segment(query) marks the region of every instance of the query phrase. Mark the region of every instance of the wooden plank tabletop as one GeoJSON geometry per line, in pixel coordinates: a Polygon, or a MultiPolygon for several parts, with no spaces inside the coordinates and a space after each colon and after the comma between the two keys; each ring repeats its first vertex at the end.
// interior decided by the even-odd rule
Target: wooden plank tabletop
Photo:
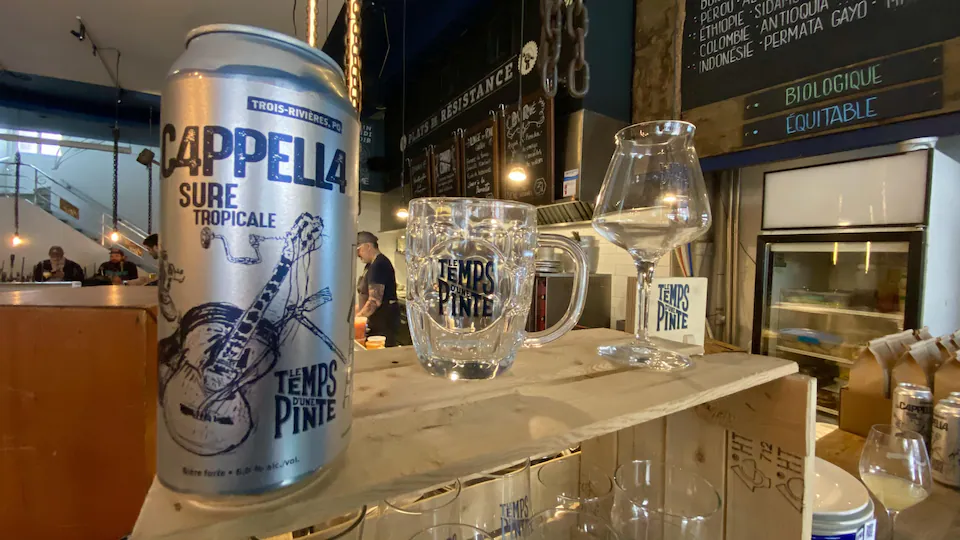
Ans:
{"type": "Polygon", "coordinates": [[[344,459],[327,478],[282,499],[252,508],[212,511],[201,508],[154,482],[133,533],[133,539],[160,538],[234,539],[272,536],[312,525],[330,516],[390,497],[493,468],[522,458],[558,451],[584,441],[750,388],[796,372],[797,364],[785,360],[739,353],[716,354],[698,359],[694,369],[668,375],[614,366],[596,355],[597,345],[628,336],[612,330],[598,329],[572,332],[548,347],[521,351],[511,372],[490,381],[450,381],[430,376],[418,366],[411,347],[356,353],[353,437],[344,459]]]}
{"type": "Polygon", "coordinates": [[[0,306],[35,307],[39,306],[48,307],[83,307],[106,308],[149,308],[157,305],[158,291],[157,287],[132,286],[98,286],[76,288],[56,287],[40,290],[8,291],[0,291],[0,306]]]}
{"type": "MultiPolygon", "coordinates": [[[[960,538],[960,492],[935,482],[933,490],[929,498],[917,505],[902,512],[897,519],[896,540],[955,540],[960,538]]],[[[839,429],[834,426],[818,423],[817,430],[816,456],[840,467],[859,479],[859,461],[865,438],[839,429]]],[[[878,522],[876,540],[887,540],[891,539],[889,520],[882,505],[874,497],[875,511],[878,522]]]]}

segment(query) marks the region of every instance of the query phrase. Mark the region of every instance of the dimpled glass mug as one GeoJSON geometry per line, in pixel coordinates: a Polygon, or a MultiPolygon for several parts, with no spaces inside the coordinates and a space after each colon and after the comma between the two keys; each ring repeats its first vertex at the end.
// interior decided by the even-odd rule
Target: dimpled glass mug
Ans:
{"type": "Polygon", "coordinates": [[[574,326],[582,314],[587,284],[587,260],[578,244],[562,236],[538,234],[536,208],[526,203],[489,199],[451,198],[420,198],[410,202],[406,237],[407,245],[406,258],[408,274],[407,312],[411,335],[421,365],[431,374],[452,379],[489,379],[511,368],[520,346],[539,347],[560,337],[574,326]],[[533,293],[535,273],[535,252],[538,247],[552,247],[567,252],[574,260],[572,299],[564,317],[555,325],[542,332],[527,334],[525,330],[533,293]]]}

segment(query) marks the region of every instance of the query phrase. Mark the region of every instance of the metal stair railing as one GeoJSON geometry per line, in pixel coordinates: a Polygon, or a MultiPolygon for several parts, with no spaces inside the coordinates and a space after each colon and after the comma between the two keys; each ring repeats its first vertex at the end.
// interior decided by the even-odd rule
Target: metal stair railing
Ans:
{"type": "MultiPolygon", "coordinates": [[[[141,260],[137,263],[147,269],[155,268],[156,262],[149,257],[143,241],[148,236],[147,232],[128,220],[118,215],[117,231],[119,238],[114,242],[111,237],[113,232],[112,213],[108,207],[80,190],[63,181],[54,178],[37,167],[21,161],[21,186],[20,193],[23,198],[107,248],[115,244],[141,260]],[[80,219],[80,208],[71,202],[71,198],[75,201],[80,201],[87,207],[86,218],[80,219]],[[33,169],[33,185],[29,186],[29,175],[24,183],[23,168],[33,169]]],[[[0,184],[0,196],[12,196],[14,192],[14,173],[4,169],[13,165],[15,157],[0,158],[0,179],[4,179],[0,184]]]]}
{"type": "MultiPolygon", "coordinates": [[[[34,170],[34,196],[39,198],[39,202],[45,202],[52,205],[52,197],[45,192],[42,188],[48,188],[47,181],[80,200],[86,204],[93,207],[101,214],[106,214],[112,216],[111,210],[106,206],[84,192],[63,181],[54,178],[32,164],[21,162],[21,168],[25,167],[34,170]]],[[[140,241],[147,236],[146,232],[126,218],[119,216],[120,220],[128,231],[138,237],[140,241]]],[[[13,165],[15,158],[9,156],[0,159],[0,165],[13,165]]],[[[14,174],[0,169],[0,176],[8,176],[12,178],[14,174]]],[[[50,189],[49,193],[63,199],[63,194],[53,192],[56,190],[50,189]]],[[[94,229],[85,232],[102,235],[102,231],[94,229]]],[[[21,174],[21,192],[24,192],[23,174],[21,174]]],[[[11,180],[9,188],[2,191],[12,191],[13,182],[11,180]]],[[[62,217],[46,209],[60,219],[62,217]]]]}

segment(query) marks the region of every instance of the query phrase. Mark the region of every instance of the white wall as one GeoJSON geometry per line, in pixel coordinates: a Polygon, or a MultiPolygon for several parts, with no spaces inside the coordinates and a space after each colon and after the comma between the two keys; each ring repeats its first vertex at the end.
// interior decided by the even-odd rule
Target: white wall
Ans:
{"type": "MultiPolygon", "coordinates": [[[[69,149],[58,168],[54,169],[58,158],[51,156],[21,153],[22,161],[35,166],[52,177],[76,188],[103,205],[109,214],[112,204],[113,160],[112,151],[69,149]]],[[[118,154],[118,181],[119,187],[118,212],[122,218],[146,231],[147,219],[147,172],[145,167],[137,162],[136,158],[143,147],[133,146],[130,154],[118,154]]],[[[155,231],[159,229],[159,194],[160,174],[159,167],[153,165],[154,211],[153,222],[155,231]]],[[[0,157],[13,156],[16,151],[17,142],[0,141],[0,157]]],[[[32,171],[28,171],[29,177],[21,181],[32,191],[33,181],[32,171]]],[[[159,161],[159,148],[152,147],[154,151],[159,161]]],[[[60,150],[67,151],[67,147],[60,150]]]]}
{"type": "Polygon", "coordinates": [[[49,214],[27,202],[21,201],[20,210],[20,232],[23,243],[15,248],[10,246],[14,231],[14,199],[9,197],[0,198],[0,257],[5,263],[5,270],[9,273],[9,257],[11,253],[16,255],[15,272],[20,272],[21,257],[25,258],[25,267],[28,274],[35,264],[48,258],[49,246],[56,245],[63,247],[66,257],[84,267],[88,277],[94,273],[100,264],[108,260],[109,255],[106,249],[58,220],[49,214]]]}

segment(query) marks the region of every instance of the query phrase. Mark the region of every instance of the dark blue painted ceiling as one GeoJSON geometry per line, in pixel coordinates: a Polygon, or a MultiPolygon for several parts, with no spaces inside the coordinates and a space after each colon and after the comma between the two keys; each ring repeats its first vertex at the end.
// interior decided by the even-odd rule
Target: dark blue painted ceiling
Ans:
{"type": "MultiPolygon", "coordinates": [[[[0,126],[7,128],[56,132],[66,135],[112,141],[116,96],[116,88],[66,80],[4,71],[0,73],[0,126]]],[[[157,127],[159,120],[160,96],[124,90],[121,94],[121,104],[119,112],[121,141],[129,144],[156,146],[159,136],[157,127]],[[153,115],[153,129],[151,135],[150,122],[151,111],[153,115]]]]}

